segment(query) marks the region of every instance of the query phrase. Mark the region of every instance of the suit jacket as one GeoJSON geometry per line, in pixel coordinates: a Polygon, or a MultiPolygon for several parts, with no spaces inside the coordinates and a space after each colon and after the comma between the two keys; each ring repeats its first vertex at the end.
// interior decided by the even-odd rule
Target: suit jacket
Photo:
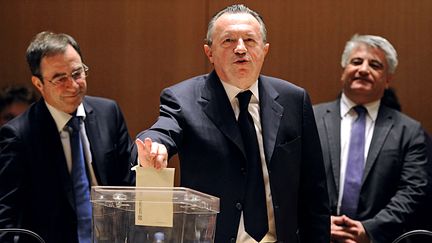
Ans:
{"type": "MultiPolygon", "coordinates": [[[[425,193],[427,182],[427,174],[425,168],[427,162],[424,132],[421,126],[418,122],[399,112],[381,104],[375,124],[373,135],[365,165],[356,220],[360,220],[374,243],[386,243],[391,242],[398,236],[403,233],[407,221],[414,213],[418,207],[419,203],[425,199],[425,193]]],[[[332,214],[336,214],[339,191],[340,161],[341,154],[340,135],[340,125],[341,121],[340,110],[340,99],[329,103],[320,104],[314,107],[316,120],[321,142],[326,170],[329,195],[332,214]]]]}
{"type": "MultiPolygon", "coordinates": [[[[47,243],[70,242],[77,242],[76,218],[74,202],[72,181],[67,166],[59,133],[53,118],[49,112],[43,98],[29,108],[25,113],[1,127],[0,136],[0,228],[9,228],[13,227],[31,230],[40,235],[47,243]]],[[[134,177],[130,172],[131,165],[130,148],[131,142],[123,116],[117,104],[113,101],[106,99],[86,96],[83,101],[86,113],[85,126],[91,149],[93,169],[100,185],[133,185],[134,177]]],[[[27,242],[28,238],[23,237],[19,242],[27,242]]],[[[0,242],[5,242],[7,238],[2,238],[0,242]]]]}
{"type": "MultiPolygon", "coordinates": [[[[220,198],[220,212],[217,217],[215,242],[234,242],[237,234],[245,190],[246,178],[244,171],[246,160],[245,153],[234,113],[225,91],[216,73],[213,72],[207,75],[199,76],[165,89],[161,95],[160,115],[156,123],[148,130],[137,136],[142,139],[149,137],[166,145],[170,156],[178,152],[181,165],[181,186],[191,188],[220,198]]],[[[278,242],[315,242],[329,242],[329,209],[321,151],[312,109],[307,93],[302,89],[282,80],[260,75],[259,80],[260,108],[264,149],[269,173],[278,242]]]]}

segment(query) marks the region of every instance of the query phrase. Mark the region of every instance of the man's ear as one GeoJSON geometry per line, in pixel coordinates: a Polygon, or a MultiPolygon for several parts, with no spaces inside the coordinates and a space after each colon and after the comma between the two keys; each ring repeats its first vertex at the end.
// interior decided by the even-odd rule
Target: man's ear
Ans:
{"type": "Polygon", "coordinates": [[[268,52],[270,47],[270,43],[265,43],[264,48],[264,52],[266,56],[268,52]]]}
{"type": "Polygon", "coordinates": [[[213,64],[213,58],[211,46],[210,46],[206,44],[204,44],[204,51],[210,62],[213,64]]]}
{"type": "Polygon", "coordinates": [[[36,76],[32,76],[31,79],[32,83],[41,94],[43,94],[43,84],[41,80],[37,77],[36,76]]]}

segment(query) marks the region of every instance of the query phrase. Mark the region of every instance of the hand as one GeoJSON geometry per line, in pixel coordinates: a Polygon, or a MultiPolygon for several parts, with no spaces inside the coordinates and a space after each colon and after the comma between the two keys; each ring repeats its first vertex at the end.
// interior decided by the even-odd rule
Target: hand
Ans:
{"type": "Polygon", "coordinates": [[[331,242],[348,243],[369,243],[371,242],[363,226],[360,221],[353,220],[348,217],[344,215],[342,216],[331,216],[331,242]]]}
{"type": "Polygon", "coordinates": [[[138,160],[141,166],[146,168],[151,167],[158,169],[166,168],[167,164],[168,154],[165,145],[156,142],[152,142],[151,138],[145,138],[144,143],[141,139],[136,139],[135,143],[137,147],[138,155],[138,160]]]}

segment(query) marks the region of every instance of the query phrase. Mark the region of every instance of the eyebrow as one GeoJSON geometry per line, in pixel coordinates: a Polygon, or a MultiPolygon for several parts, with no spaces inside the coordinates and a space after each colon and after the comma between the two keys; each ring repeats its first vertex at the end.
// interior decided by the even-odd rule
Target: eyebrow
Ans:
{"type": "Polygon", "coordinates": [[[67,75],[66,73],[56,73],[56,75],[55,73],[51,79],[56,79],[54,78],[61,77],[67,75]]]}
{"type": "MultiPolygon", "coordinates": [[[[68,75],[67,73],[63,72],[61,73],[55,73],[51,79],[55,79],[55,78],[64,76],[68,75]]],[[[77,67],[72,69],[71,74],[72,74],[77,71],[81,69],[82,68],[84,67],[82,66],[77,66],[77,67]]]]}

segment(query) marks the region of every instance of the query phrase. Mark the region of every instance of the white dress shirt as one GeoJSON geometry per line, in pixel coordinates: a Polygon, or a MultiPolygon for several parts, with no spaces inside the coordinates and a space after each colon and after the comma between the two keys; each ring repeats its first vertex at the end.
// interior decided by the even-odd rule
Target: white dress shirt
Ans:
{"type": "MultiPolygon", "coordinates": [[[[71,173],[72,165],[72,158],[70,142],[70,137],[67,125],[68,121],[73,117],[69,114],[64,112],[57,109],[45,102],[46,105],[56,124],[61,140],[66,160],[67,166],[69,173],[71,173]]],[[[83,145],[84,154],[87,166],[86,166],[90,176],[90,182],[93,187],[98,185],[97,181],[92,165],[92,156],[90,148],[90,144],[87,136],[85,128],[84,123],[80,123],[80,134],[83,145]]],[[[80,116],[84,122],[86,115],[85,110],[82,103],[78,106],[76,116],[80,116]]]]}
{"type": "MultiPolygon", "coordinates": [[[[342,93],[340,104],[341,124],[340,139],[341,143],[340,168],[339,193],[337,209],[337,214],[339,215],[341,206],[344,188],[344,184],[347,164],[351,130],[352,123],[356,120],[358,115],[352,108],[357,105],[342,93]]],[[[377,116],[380,103],[380,100],[363,105],[367,110],[366,120],[365,135],[365,149],[364,153],[365,163],[367,158],[369,149],[373,134],[375,123],[377,116]]]]}
{"type": "MultiPolygon", "coordinates": [[[[276,233],[273,208],[272,197],[270,187],[269,178],[264,152],[262,130],[260,119],[259,93],[258,88],[258,81],[256,81],[249,89],[253,94],[249,103],[248,110],[252,117],[256,131],[261,161],[263,173],[264,182],[266,197],[266,201],[268,216],[268,221],[269,231],[259,243],[270,242],[276,242],[276,233]]],[[[238,100],[236,97],[237,94],[245,90],[240,89],[221,80],[237,119],[240,113],[238,100]]],[[[237,238],[237,243],[257,243],[253,238],[249,236],[245,230],[244,226],[243,211],[241,215],[237,238]]]]}

